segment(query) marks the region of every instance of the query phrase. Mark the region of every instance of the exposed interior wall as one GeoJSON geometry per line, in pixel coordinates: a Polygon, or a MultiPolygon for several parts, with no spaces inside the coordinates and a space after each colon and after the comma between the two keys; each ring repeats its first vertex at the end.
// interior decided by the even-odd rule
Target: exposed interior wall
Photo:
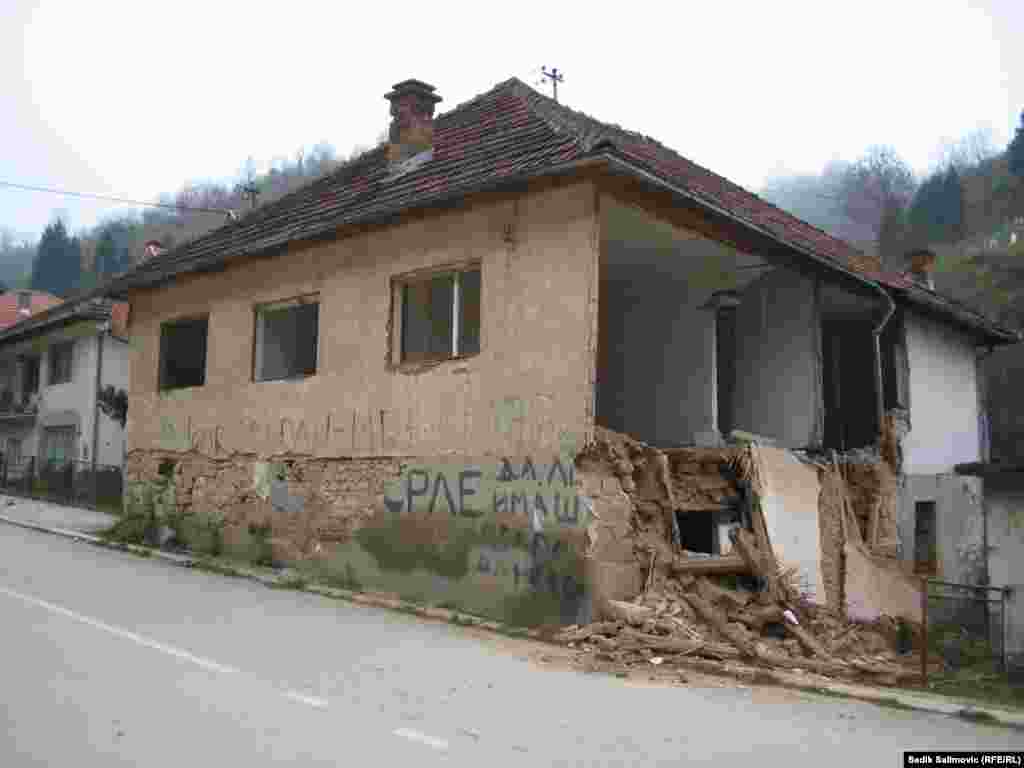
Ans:
{"type": "Polygon", "coordinates": [[[980,457],[979,409],[976,353],[970,339],[963,334],[933,320],[908,312],[905,317],[906,339],[909,368],[910,408],[910,430],[903,443],[904,469],[908,474],[921,475],[953,472],[953,465],[978,461],[980,457]]]}
{"type": "Polygon", "coordinates": [[[935,539],[937,547],[937,572],[933,577],[945,581],[973,584],[982,583],[986,570],[984,550],[984,523],[982,501],[982,481],[978,478],[953,475],[906,475],[901,480],[899,512],[900,559],[908,563],[913,562],[915,555],[915,503],[920,502],[935,502],[935,539]]]}
{"type": "Polygon", "coordinates": [[[716,292],[739,290],[753,281],[765,265],[764,260],[667,222],[609,196],[602,196],[601,213],[602,232],[597,392],[597,419],[600,424],[660,447],[692,445],[713,437],[718,431],[718,386],[719,366],[715,310],[709,302],[716,292]]]}
{"type": "Polygon", "coordinates": [[[819,318],[814,299],[814,281],[788,270],[776,269],[761,276],[744,290],[736,315],[736,374],[734,394],[736,428],[773,438],[787,447],[804,447],[820,444],[821,418],[821,394],[818,337],[819,318]]]}
{"type": "Polygon", "coordinates": [[[261,260],[250,260],[219,273],[183,278],[164,288],[132,297],[132,405],[129,411],[129,450],[192,450],[217,458],[244,451],[264,455],[366,456],[517,455],[555,452],[581,442],[593,424],[592,397],[597,297],[597,234],[594,189],[588,182],[542,188],[516,199],[466,207],[261,260]],[[431,365],[396,367],[390,364],[393,279],[413,272],[473,262],[482,264],[481,350],[478,355],[431,365]],[[254,305],[319,293],[320,343],[317,374],[298,381],[252,382],[254,305]],[[158,389],[160,323],[178,318],[206,314],[210,317],[205,385],[159,393],[158,389]]]}
{"type": "Polygon", "coordinates": [[[814,467],[801,462],[786,450],[767,446],[753,446],[752,452],[757,462],[760,479],[760,507],[774,553],[780,564],[797,569],[801,593],[814,603],[827,604],[827,597],[822,568],[819,526],[819,499],[821,488],[818,472],[814,467]]]}

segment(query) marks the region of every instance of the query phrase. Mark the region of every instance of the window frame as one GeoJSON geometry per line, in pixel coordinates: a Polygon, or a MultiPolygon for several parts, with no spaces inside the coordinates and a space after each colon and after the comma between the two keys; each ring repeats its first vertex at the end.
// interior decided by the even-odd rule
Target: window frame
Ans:
{"type": "Polygon", "coordinates": [[[75,340],[63,340],[58,342],[51,344],[48,353],[48,371],[47,386],[55,386],[70,383],[73,379],[73,371],[75,340]],[[56,363],[58,359],[57,354],[58,350],[67,350],[67,363],[66,378],[57,378],[56,374],[62,372],[57,369],[56,363]]]}
{"type": "Polygon", "coordinates": [[[39,393],[41,389],[41,357],[37,354],[31,354],[23,357],[22,361],[21,382],[21,396],[34,395],[39,393]],[[30,379],[28,373],[35,365],[35,375],[30,379]],[[29,386],[30,382],[33,386],[29,386]]]}
{"type": "Polygon", "coordinates": [[[483,269],[479,259],[468,262],[444,265],[393,276],[391,280],[391,326],[389,358],[390,367],[397,370],[412,369],[452,362],[463,361],[479,355],[483,349],[483,269]],[[452,330],[450,352],[447,356],[439,356],[416,360],[406,360],[404,347],[405,329],[405,302],[407,286],[447,276],[453,276],[451,326],[452,330]],[[462,296],[462,274],[475,272],[480,275],[479,319],[477,351],[467,353],[460,349],[463,301],[462,296]]]}
{"type": "Polygon", "coordinates": [[[157,392],[162,393],[204,386],[206,385],[209,355],[210,317],[209,313],[196,314],[184,316],[161,322],[159,328],[159,336],[157,382],[157,392]],[[202,372],[202,379],[201,383],[178,386],[165,386],[165,369],[167,338],[167,329],[177,326],[193,324],[199,322],[204,322],[206,326],[205,342],[203,351],[202,372]]]}
{"type": "Polygon", "coordinates": [[[253,308],[253,328],[251,366],[250,377],[252,383],[264,383],[288,381],[301,381],[315,376],[320,372],[321,356],[320,311],[322,303],[319,291],[292,297],[285,299],[255,304],[253,308]],[[310,373],[303,373],[275,378],[258,378],[258,354],[261,341],[261,331],[260,312],[270,311],[293,307],[306,306],[312,304],[317,305],[316,334],[314,345],[314,370],[310,373]]]}

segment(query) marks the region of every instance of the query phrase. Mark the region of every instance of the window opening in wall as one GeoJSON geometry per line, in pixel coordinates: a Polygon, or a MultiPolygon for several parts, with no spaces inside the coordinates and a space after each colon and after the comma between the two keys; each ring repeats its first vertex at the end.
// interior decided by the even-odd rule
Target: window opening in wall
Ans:
{"type": "Polygon", "coordinates": [[[19,291],[17,294],[17,309],[30,309],[31,305],[31,293],[26,291],[19,291]]]}
{"type": "Polygon", "coordinates": [[[882,365],[884,409],[907,408],[906,354],[903,338],[903,330],[901,316],[897,313],[889,320],[880,338],[880,348],[882,365]]]}
{"type": "Polygon", "coordinates": [[[736,306],[721,306],[716,313],[716,376],[717,418],[718,428],[721,434],[727,435],[734,429],[734,392],[736,373],[736,306]]]}
{"type": "Polygon", "coordinates": [[[44,434],[45,440],[46,460],[51,464],[60,465],[76,458],[75,445],[76,431],[74,427],[47,427],[44,434]]]}
{"type": "Polygon", "coordinates": [[[419,362],[440,360],[477,354],[480,349],[481,287],[480,267],[475,267],[408,281],[401,284],[401,362],[419,362]]]}
{"type": "Polygon", "coordinates": [[[731,531],[742,526],[739,510],[729,509],[715,509],[713,510],[677,510],[675,514],[682,548],[690,553],[699,553],[715,556],[727,555],[732,551],[731,531]]]}
{"type": "Polygon", "coordinates": [[[40,379],[40,359],[37,355],[24,358],[23,363],[22,391],[24,395],[29,395],[37,393],[39,389],[40,379]]]}
{"type": "Polygon", "coordinates": [[[205,380],[208,328],[208,317],[203,317],[164,323],[161,327],[161,334],[159,388],[163,390],[204,385],[205,380]]]}
{"type": "Polygon", "coordinates": [[[843,450],[861,448],[875,443],[879,430],[876,393],[874,340],[869,324],[859,319],[838,317],[822,320],[822,371],[824,391],[825,447],[843,450]]]}
{"type": "Polygon", "coordinates": [[[932,501],[917,501],[914,506],[914,557],[915,573],[926,575],[936,575],[937,569],[936,503],[932,501]]]}
{"type": "Polygon", "coordinates": [[[8,466],[18,466],[22,461],[22,439],[10,437],[6,441],[6,459],[8,466]]]}
{"type": "Polygon", "coordinates": [[[52,345],[49,351],[49,385],[55,385],[70,382],[72,377],[73,349],[75,345],[70,341],[52,345]]]}
{"type": "Polygon", "coordinates": [[[317,370],[319,298],[315,294],[257,307],[254,359],[254,381],[269,381],[299,378],[314,375],[317,370]]]}

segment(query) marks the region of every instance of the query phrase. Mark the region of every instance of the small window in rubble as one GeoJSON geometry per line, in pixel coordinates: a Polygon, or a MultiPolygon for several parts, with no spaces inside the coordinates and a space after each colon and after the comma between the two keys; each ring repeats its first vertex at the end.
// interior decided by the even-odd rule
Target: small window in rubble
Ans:
{"type": "Polygon", "coordinates": [[[202,317],[164,323],[161,327],[159,386],[161,390],[198,386],[202,386],[205,382],[208,323],[208,317],[202,317]]]}
{"type": "Polygon", "coordinates": [[[480,352],[481,276],[479,265],[469,268],[403,281],[399,284],[401,337],[400,362],[411,363],[442,360],[473,355],[480,352]]]}
{"type": "Polygon", "coordinates": [[[256,326],[254,360],[254,381],[270,381],[300,378],[314,375],[317,371],[319,300],[318,295],[308,295],[285,301],[258,306],[256,310],[256,326]]]}

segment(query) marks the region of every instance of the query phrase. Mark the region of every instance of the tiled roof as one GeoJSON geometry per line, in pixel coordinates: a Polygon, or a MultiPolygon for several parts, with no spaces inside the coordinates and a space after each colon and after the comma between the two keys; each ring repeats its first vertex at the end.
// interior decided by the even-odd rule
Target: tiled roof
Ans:
{"type": "MultiPolygon", "coordinates": [[[[19,314],[18,307],[18,295],[22,291],[12,290],[0,295],[0,330],[5,329],[25,319],[26,315],[19,314]]],[[[40,291],[29,291],[30,297],[29,316],[33,315],[61,303],[62,299],[56,296],[40,291]]]]}
{"type": "Polygon", "coordinates": [[[436,118],[433,153],[429,160],[401,174],[388,165],[383,145],[314,182],[217,229],[151,259],[100,288],[96,295],[123,296],[130,289],[156,285],[183,273],[219,268],[227,260],[274,251],[290,242],[330,236],[343,226],[381,220],[414,208],[444,202],[511,182],[552,172],[588,158],[612,157],[659,179],[701,203],[771,235],[787,245],[841,270],[863,274],[879,268],[878,261],[691,161],[654,140],[569,109],[514,78],[436,118]]]}
{"type": "MultiPolygon", "coordinates": [[[[76,300],[63,301],[9,327],[0,330],[0,345],[23,340],[27,338],[37,336],[70,323],[86,320],[104,321],[111,320],[112,326],[116,326],[120,318],[126,317],[127,304],[123,302],[116,302],[106,299],[93,297],[76,300]]],[[[116,334],[119,328],[112,327],[116,334]]],[[[122,328],[121,335],[125,335],[122,328]]]]}

